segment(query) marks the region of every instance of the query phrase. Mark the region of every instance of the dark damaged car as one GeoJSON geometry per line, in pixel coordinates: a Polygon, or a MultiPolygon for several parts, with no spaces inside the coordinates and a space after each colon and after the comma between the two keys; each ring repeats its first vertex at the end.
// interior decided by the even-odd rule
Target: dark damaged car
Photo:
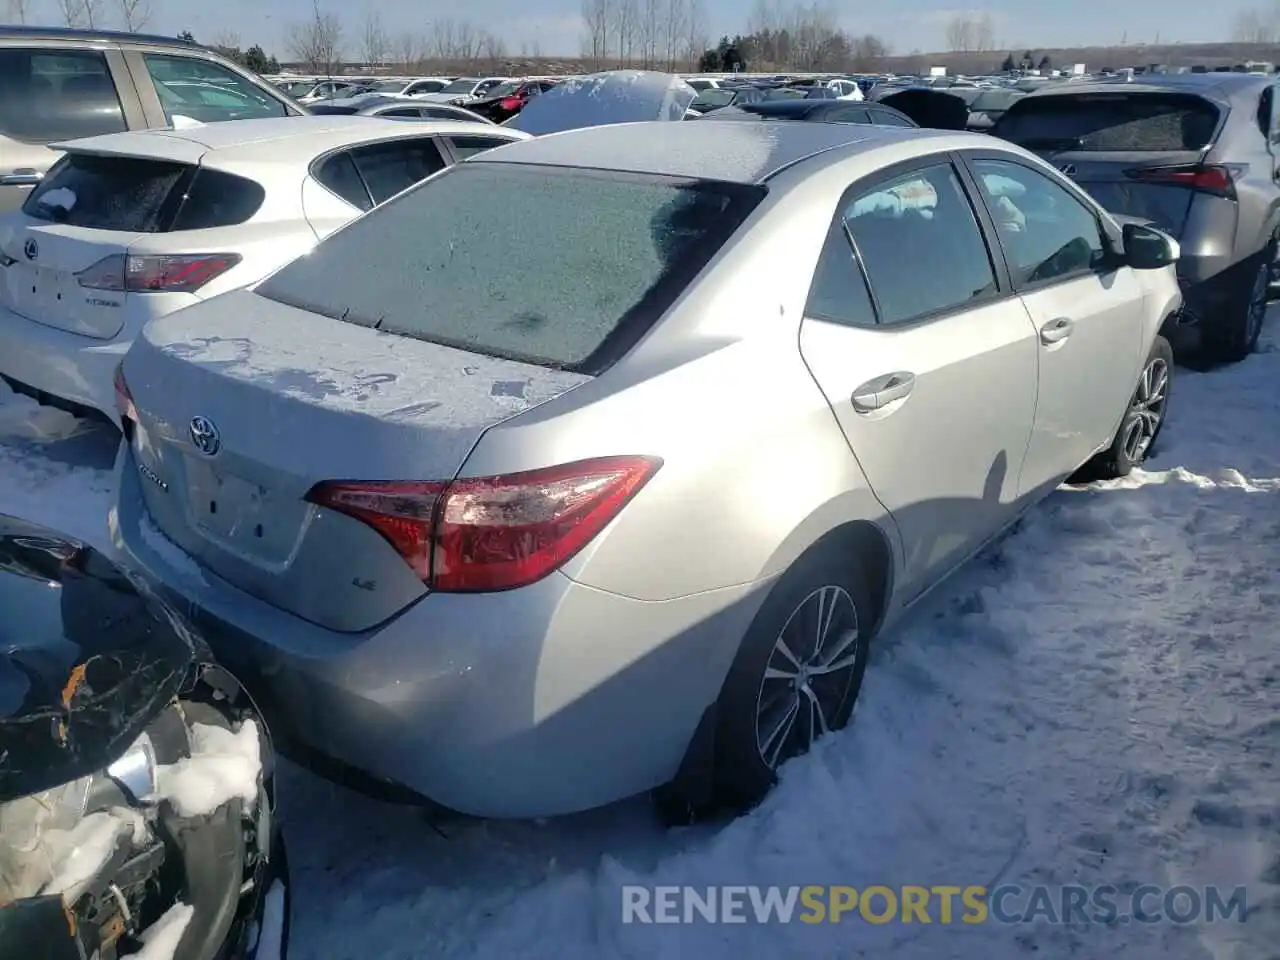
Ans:
{"type": "Polygon", "coordinates": [[[217,666],[178,612],[160,603],[146,584],[89,546],[30,523],[0,515],[0,957],[28,960],[118,960],[138,955],[200,960],[284,960],[288,936],[289,890],[283,846],[275,819],[272,744],[254,708],[233,678],[217,666]]]}

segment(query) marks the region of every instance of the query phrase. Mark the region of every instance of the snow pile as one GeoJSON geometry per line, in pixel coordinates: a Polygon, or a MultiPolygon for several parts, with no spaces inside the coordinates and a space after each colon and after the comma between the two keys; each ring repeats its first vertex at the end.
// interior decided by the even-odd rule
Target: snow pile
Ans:
{"type": "Polygon", "coordinates": [[[681,121],[697,93],[682,79],[669,74],[651,71],[619,70],[568,79],[530,101],[522,111],[503,125],[536,135],[540,135],[599,125],[656,120],[681,121]]]}
{"type": "Polygon", "coordinates": [[[157,768],[158,796],[169,801],[180,816],[189,817],[208,815],[235,798],[242,800],[247,810],[251,809],[257,798],[261,763],[259,734],[254,721],[246,720],[236,732],[215,726],[195,724],[192,729],[191,756],[170,765],[162,765],[157,768]]]}
{"type": "Polygon", "coordinates": [[[173,960],[183,935],[194,914],[194,908],[178,901],[140,935],[143,945],[142,949],[136,953],[122,957],[121,960],[173,960]]]}
{"type": "Polygon", "coordinates": [[[67,412],[53,407],[42,406],[32,399],[15,393],[6,382],[0,379],[0,438],[11,438],[36,443],[50,443],[68,439],[85,431],[86,425],[82,420],[67,412]]]}

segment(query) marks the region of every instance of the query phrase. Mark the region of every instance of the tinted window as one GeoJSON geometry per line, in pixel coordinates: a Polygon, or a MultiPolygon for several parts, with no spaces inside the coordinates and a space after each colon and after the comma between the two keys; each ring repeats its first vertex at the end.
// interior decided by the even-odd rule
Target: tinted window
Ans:
{"type": "Polygon", "coordinates": [[[124,131],[127,125],[104,54],[92,51],[46,51],[22,48],[0,48],[0,133],[25,142],[43,143],[124,131]]]}
{"type": "Polygon", "coordinates": [[[366,187],[349,154],[344,152],[332,156],[326,159],[315,172],[316,179],[328,189],[358,209],[366,211],[372,208],[373,202],[366,187]]]}
{"type": "Polygon", "coordinates": [[[355,115],[359,108],[355,106],[347,105],[337,105],[319,103],[309,106],[310,113],[314,115],[355,115]]]}
{"type": "Polygon", "coordinates": [[[425,104],[420,110],[421,115],[428,118],[447,119],[462,119],[476,121],[480,119],[477,115],[470,114],[459,109],[441,105],[434,106],[425,104]]]}
{"type": "Polygon", "coordinates": [[[280,117],[289,115],[284,103],[235,72],[219,64],[193,57],[147,53],[144,60],[167,118],[171,124],[178,117],[205,123],[249,118],[280,117]]]}
{"type": "Polygon", "coordinates": [[[429,139],[403,140],[376,144],[351,150],[351,156],[375,204],[381,203],[443,168],[445,164],[434,142],[429,139]]]}
{"type": "Polygon", "coordinates": [[[958,308],[995,290],[995,278],[988,252],[972,208],[951,165],[943,164],[918,170],[881,184],[856,196],[844,209],[845,222],[858,247],[881,312],[880,321],[887,324],[903,322],[943,310],[958,308]]]}
{"type": "Polygon", "coordinates": [[[190,170],[187,165],[132,158],[71,154],[60,160],[26,200],[23,209],[28,216],[88,228],[145,233],[161,231],[173,189],[190,170]]]}
{"type": "Polygon", "coordinates": [[[437,92],[444,94],[471,94],[479,82],[474,79],[463,78],[455,81],[445,86],[437,92]]]}
{"type": "Polygon", "coordinates": [[[1048,95],[1024,98],[1011,105],[993,130],[998,136],[1032,149],[1092,151],[1193,151],[1202,149],[1211,142],[1218,120],[1218,108],[1202,98],[1186,94],[1138,93],[1126,94],[1048,95]]]}
{"type": "Polygon", "coordinates": [[[480,161],[462,164],[351,224],[275,275],[257,291],[264,296],[319,313],[473,351],[598,372],[614,354],[655,321],[764,196],[760,188],[480,161]]]}
{"type": "Polygon", "coordinates": [[[868,112],[865,108],[857,107],[836,106],[824,110],[818,111],[811,115],[814,119],[818,119],[828,122],[833,122],[863,124],[867,124],[871,121],[868,116],[868,112]]]}
{"type": "Polygon", "coordinates": [[[875,324],[875,314],[865,280],[842,224],[838,224],[830,230],[813,279],[806,308],[806,314],[813,317],[858,326],[871,326],[875,324]]]}
{"type": "Polygon", "coordinates": [[[431,81],[424,81],[413,84],[404,91],[408,94],[423,94],[442,91],[441,90],[447,85],[441,81],[429,80],[431,81]]]}
{"type": "Polygon", "coordinates": [[[1092,211],[1066,189],[1043,175],[1019,164],[993,160],[974,160],[972,166],[993,218],[1017,283],[1033,283],[1059,278],[1098,268],[1105,262],[1106,254],[1099,225],[1092,211]]]}
{"type": "Polygon", "coordinates": [[[402,108],[396,108],[383,111],[378,116],[394,118],[406,118],[421,119],[421,113],[417,108],[411,107],[406,107],[402,108]]]}
{"type": "Polygon", "coordinates": [[[505,139],[493,137],[475,136],[456,136],[448,138],[458,160],[463,160],[478,153],[512,142],[505,139]]]}
{"type": "Polygon", "coordinates": [[[248,221],[260,208],[265,198],[265,192],[261,185],[251,180],[216,170],[201,168],[196,174],[179,209],[171,229],[175,231],[205,229],[237,225],[248,221]]]}
{"type": "Polygon", "coordinates": [[[880,125],[903,127],[915,127],[914,123],[905,117],[892,111],[879,109],[874,109],[870,110],[871,124],[880,125]]]}

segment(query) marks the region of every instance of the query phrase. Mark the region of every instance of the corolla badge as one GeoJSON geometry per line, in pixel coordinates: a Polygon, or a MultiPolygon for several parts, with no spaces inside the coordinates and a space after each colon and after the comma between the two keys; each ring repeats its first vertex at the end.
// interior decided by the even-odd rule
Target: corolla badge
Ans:
{"type": "Polygon", "coordinates": [[[29,238],[24,242],[23,252],[27,259],[33,261],[38,257],[39,249],[37,242],[33,238],[29,238]]]}
{"type": "Polygon", "coordinates": [[[208,418],[201,416],[196,416],[191,419],[189,426],[189,434],[194,447],[203,455],[212,457],[219,452],[221,444],[220,434],[215,425],[208,418]]]}

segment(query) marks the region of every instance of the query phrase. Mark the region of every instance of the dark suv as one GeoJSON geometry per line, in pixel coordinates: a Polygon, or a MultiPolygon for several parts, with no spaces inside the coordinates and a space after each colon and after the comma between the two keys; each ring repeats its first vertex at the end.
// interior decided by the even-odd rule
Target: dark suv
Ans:
{"type": "Polygon", "coordinates": [[[1078,182],[1112,213],[1148,220],[1177,238],[1181,245],[1178,273],[1186,304],[1174,333],[1175,348],[1218,362],[1238,361],[1254,350],[1266,311],[1271,266],[1280,236],[1280,116],[1276,109],[1276,79],[1270,76],[1214,73],[1156,76],[1136,82],[1110,81],[1057,84],[1013,102],[989,132],[1036,152],[1078,182]]]}
{"type": "Polygon", "coordinates": [[[172,38],[106,31],[0,26],[0,211],[18,208],[31,188],[59,156],[48,144],[106,133],[247,118],[300,115],[306,112],[274,87],[211,50],[172,38]]]}

